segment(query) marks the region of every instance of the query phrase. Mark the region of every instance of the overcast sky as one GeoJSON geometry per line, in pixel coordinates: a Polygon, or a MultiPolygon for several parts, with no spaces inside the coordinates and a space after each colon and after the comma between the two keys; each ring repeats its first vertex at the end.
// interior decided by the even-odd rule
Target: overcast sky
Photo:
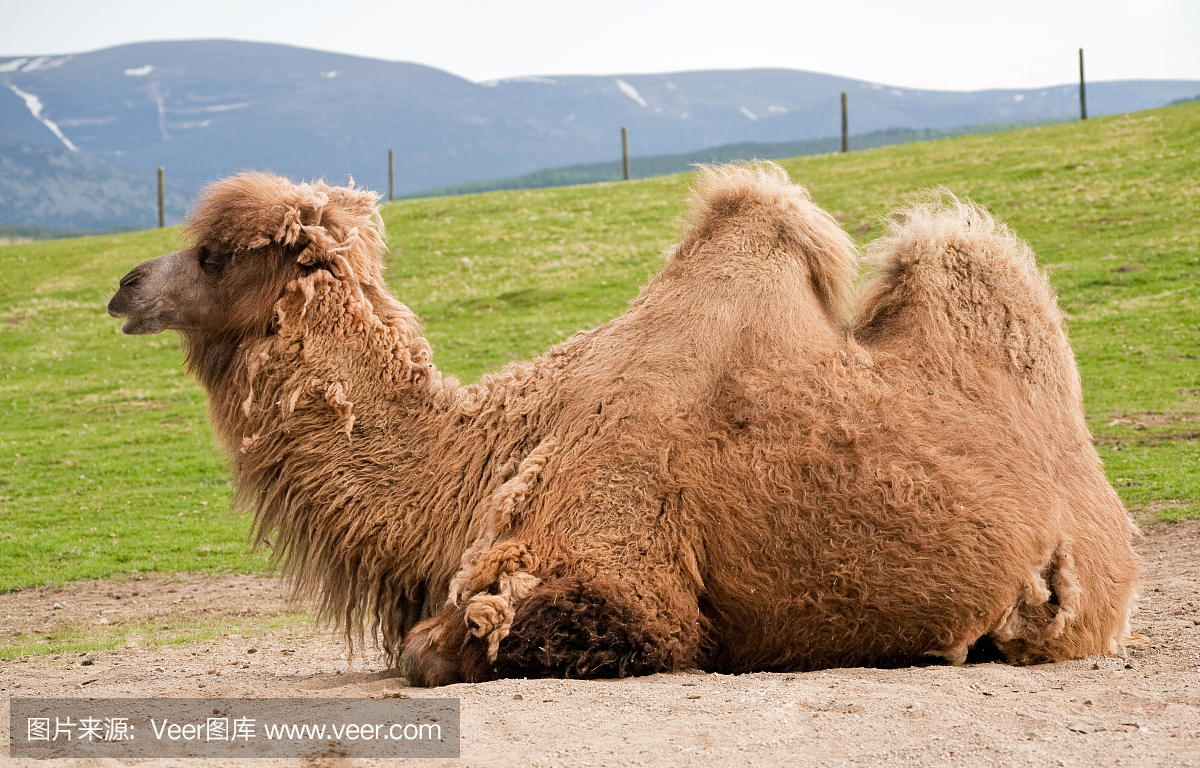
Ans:
{"type": "Polygon", "coordinates": [[[271,42],[433,66],[475,81],[526,75],[647,73],[685,70],[781,67],[822,72],[899,86],[964,90],[987,87],[1030,87],[1078,80],[1077,48],[1084,47],[1089,80],[1154,77],[1200,79],[1200,0],[1000,0],[996,3],[965,0],[819,0],[674,0],[435,0],[382,2],[359,0],[0,0],[0,56],[76,53],[141,41],[218,38],[271,42]]]}

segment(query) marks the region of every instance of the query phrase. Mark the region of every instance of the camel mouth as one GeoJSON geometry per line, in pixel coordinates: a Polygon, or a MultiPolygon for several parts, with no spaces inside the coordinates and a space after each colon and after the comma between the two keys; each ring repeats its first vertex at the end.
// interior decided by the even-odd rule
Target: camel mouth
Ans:
{"type": "Polygon", "coordinates": [[[110,316],[125,320],[120,327],[123,334],[130,335],[146,335],[161,332],[165,328],[160,312],[156,311],[159,307],[159,302],[154,302],[149,306],[139,309],[131,308],[129,298],[125,296],[123,291],[119,291],[110,301],[107,306],[107,310],[110,316]]]}
{"type": "Polygon", "coordinates": [[[129,335],[148,335],[161,332],[165,328],[155,319],[134,317],[128,319],[122,324],[121,329],[122,333],[129,335]]]}

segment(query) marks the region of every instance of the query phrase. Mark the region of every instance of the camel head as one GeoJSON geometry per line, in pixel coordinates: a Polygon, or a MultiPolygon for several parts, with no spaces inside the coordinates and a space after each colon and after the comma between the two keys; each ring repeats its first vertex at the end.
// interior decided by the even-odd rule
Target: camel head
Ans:
{"type": "Polygon", "coordinates": [[[383,226],[376,207],[377,194],[352,188],[331,187],[322,182],[294,184],[278,176],[248,172],[210,185],[186,221],[185,234],[192,246],[145,262],[121,278],[120,288],[107,305],[111,316],[126,319],[121,329],[128,334],[149,334],[176,329],[193,345],[213,338],[244,339],[264,336],[271,332],[275,305],[291,281],[324,269],[336,278],[370,286],[382,286],[383,226]]]}

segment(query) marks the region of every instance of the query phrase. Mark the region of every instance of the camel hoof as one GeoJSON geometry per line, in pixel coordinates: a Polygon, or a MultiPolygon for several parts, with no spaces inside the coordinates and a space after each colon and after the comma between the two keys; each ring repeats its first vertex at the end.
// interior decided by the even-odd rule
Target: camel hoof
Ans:
{"type": "Polygon", "coordinates": [[[457,661],[447,656],[439,647],[437,626],[416,627],[404,646],[399,662],[399,669],[412,687],[437,687],[464,681],[462,671],[457,661]]]}

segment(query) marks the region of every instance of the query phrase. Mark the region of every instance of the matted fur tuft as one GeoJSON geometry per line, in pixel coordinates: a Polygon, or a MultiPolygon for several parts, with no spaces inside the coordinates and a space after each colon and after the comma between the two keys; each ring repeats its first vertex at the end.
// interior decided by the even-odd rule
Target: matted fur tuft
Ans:
{"type": "Polygon", "coordinates": [[[231,177],[209,185],[186,220],[184,234],[197,246],[232,253],[260,250],[269,245],[287,246],[299,250],[298,262],[307,265],[351,269],[358,279],[373,284],[382,284],[380,257],[384,243],[384,225],[377,208],[378,194],[350,187],[332,187],[321,180],[297,184],[275,175],[250,172],[231,177]]]}

